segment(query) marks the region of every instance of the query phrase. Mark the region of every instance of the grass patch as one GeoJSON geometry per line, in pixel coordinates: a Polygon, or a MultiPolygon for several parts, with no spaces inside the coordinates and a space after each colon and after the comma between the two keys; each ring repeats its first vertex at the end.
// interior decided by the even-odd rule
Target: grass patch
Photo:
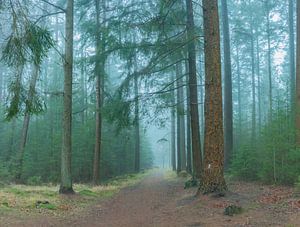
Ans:
{"type": "Polygon", "coordinates": [[[63,217],[69,214],[74,214],[104,198],[110,198],[120,190],[125,187],[134,185],[141,181],[148,173],[143,173],[139,174],[130,174],[114,178],[98,186],[94,186],[83,184],[74,184],[75,195],[71,196],[60,195],[58,192],[59,186],[55,185],[34,186],[24,185],[5,185],[4,187],[0,187],[0,213],[17,213],[21,215],[36,214],[40,214],[40,213],[53,216],[58,216],[63,217]]]}
{"type": "Polygon", "coordinates": [[[176,180],[177,179],[177,175],[175,171],[174,171],[169,170],[165,172],[164,175],[164,179],[169,180],[176,180]]]}
{"type": "Polygon", "coordinates": [[[86,189],[79,191],[78,193],[83,196],[90,196],[97,197],[97,193],[94,192],[90,190],[86,189]]]}
{"type": "Polygon", "coordinates": [[[48,203],[46,204],[40,204],[36,207],[38,208],[52,210],[56,210],[57,208],[54,204],[48,203]]]}

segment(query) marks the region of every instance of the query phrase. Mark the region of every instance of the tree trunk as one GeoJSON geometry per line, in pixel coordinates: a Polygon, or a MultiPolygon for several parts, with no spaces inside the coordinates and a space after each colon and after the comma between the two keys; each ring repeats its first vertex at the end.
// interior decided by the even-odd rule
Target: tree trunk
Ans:
{"type": "Polygon", "coordinates": [[[268,8],[268,2],[267,5],[267,38],[267,42],[268,50],[267,54],[268,60],[268,70],[269,88],[269,118],[271,122],[272,120],[272,112],[273,106],[272,89],[272,71],[271,54],[271,47],[270,30],[270,11],[268,8]]]}
{"type": "Polygon", "coordinates": [[[176,149],[175,132],[175,96],[174,75],[172,78],[172,84],[171,91],[172,89],[171,102],[171,160],[172,170],[175,171],[176,171],[176,149]]]}
{"type": "Polygon", "coordinates": [[[64,90],[63,103],[64,107],[63,114],[63,138],[62,142],[61,163],[61,182],[59,192],[65,194],[74,193],[72,185],[71,164],[72,142],[72,88],[73,66],[73,26],[74,0],[67,0],[67,6],[65,14],[65,46],[64,69],[64,90]]]}
{"type": "Polygon", "coordinates": [[[204,172],[203,179],[200,186],[200,190],[205,193],[221,192],[227,190],[223,172],[224,172],[224,143],[223,128],[222,93],[221,70],[220,41],[218,5],[217,0],[203,0],[204,33],[205,69],[206,75],[205,82],[205,119],[204,158],[204,172]]]}
{"type": "MultiPolygon", "coordinates": [[[[3,81],[4,73],[1,71],[0,71],[0,104],[2,104],[3,98],[3,81]]],[[[0,68],[0,70],[3,70],[1,68],[0,68]]]]}
{"type": "Polygon", "coordinates": [[[242,133],[242,106],[241,89],[241,75],[240,62],[240,58],[239,47],[240,49],[239,40],[237,43],[237,48],[236,46],[237,54],[236,52],[237,58],[237,81],[238,85],[237,89],[238,103],[238,125],[239,137],[241,137],[242,133]]]}
{"type": "Polygon", "coordinates": [[[102,107],[102,95],[101,86],[102,88],[101,80],[103,70],[104,64],[102,64],[101,55],[101,40],[100,17],[100,2],[99,0],[95,0],[96,16],[96,26],[97,30],[96,39],[95,45],[96,43],[96,56],[95,69],[96,87],[95,85],[96,91],[96,108],[95,131],[95,141],[93,171],[93,184],[95,185],[99,184],[100,178],[100,173],[99,175],[100,169],[100,163],[101,145],[102,123],[102,115],[101,111],[102,107]]]}
{"type": "Polygon", "coordinates": [[[181,171],[186,170],[186,151],[185,140],[185,136],[184,107],[184,99],[183,80],[182,69],[182,65],[183,64],[179,63],[176,65],[177,85],[177,122],[178,120],[177,126],[178,124],[177,131],[178,138],[177,143],[177,149],[179,150],[180,158],[180,169],[181,171]]]}
{"type": "Polygon", "coordinates": [[[254,43],[254,37],[252,23],[253,23],[251,20],[251,32],[250,30],[251,37],[250,35],[251,43],[251,66],[252,92],[252,120],[251,139],[251,145],[254,146],[255,146],[256,130],[256,93],[255,74],[255,62],[254,43]]]}
{"type": "MultiPolygon", "coordinates": [[[[191,174],[192,174],[192,159],[191,142],[191,127],[190,118],[191,120],[190,113],[190,91],[188,86],[186,86],[186,124],[186,140],[187,146],[186,144],[187,156],[187,172],[191,174]]],[[[186,64],[186,70],[187,74],[186,77],[186,81],[188,81],[188,64],[186,64]]]]}
{"type": "MultiPolygon", "coordinates": [[[[139,101],[138,97],[139,93],[138,84],[138,77],[136,74],[134,77],[134,84],[135,102],[135,172],[139,172],[140,170],[140,132],[139,115],[139,101]]],[[[135,69],[133,70],[137,70],[136,68],[136,64],[135,65],[135,69]]],[[[136,62],[136,59],[134,59],[135,61],[136,62]]]]}
{"type": "Polygon", "coordinates": [[[293,124],[295,117],[295,47],[294,28],[294,2],[293,0],[289,0],[289,62],[290,72],[289,70],[290,76],[290,100],[291,116],[291,120],[292,124],[293,124]]]}
{"type": "Polygon", "coordinates": [[[188,46],[188,56],[189,76],[188,85],[189,83],[190,99],[190,117],[191,123],[192,149],[193,170],[193,174],[196,178],[200,179],[202,174],[202,160],[201,147],[200,136],[199,121],[198,98],[197,78],[196,65],[196,57],[195,40],[194,21],[193,8],[193,4],[192,0],[186,0],[187,14],[187,31],[189,43],[188,46]]]}
{"type": "Polygon", "coordinates": [[[262,119],[261,96],[261,84],[260,67],[260,52],[259,41],[258,30],[256,30],[256,50],[257,72],[257,79],[258,87],[257,85],[258,98],[257,96],[258,104],[258,129],[259,133],[261,131],[262,123],[262,119]]]}
{"type": "Polygon", "coordinates": [[[229,165],[233,148],[233,121],[232,92],[232,81],[231,58],[230,39],[229,26],[228,17],[227,0],[222,0],[222,12],[223,30],[223,34],[224,56],[224,132],[225,136],[224,140],[225,164],[226,169],[229,165]]]}
{"type": "Polygon", "coordinates": [[[24,153],[28,135],[29,124],[30,122],[30,117],[29,106],[33,104],[32,103],[34,97],[37,79],[38,79],[39,71],[39,67],[38,65],[34,65],[33,72],[29,87],[28,99],[26,100],[28,101],[25,113],[22,130],[20,145],[18,156],[18,165],[16,175],[16,179],[18,182],[21,178],[21,177],[23,166],[24,153]]]}
{"type": "Polygon", "coordinates": [[[296,63],[296,143],[299,148],[300,146],[300,0],[297,0],[297,48],[296,46],[297,50],[296,57],[297,58],[296,63]]]}

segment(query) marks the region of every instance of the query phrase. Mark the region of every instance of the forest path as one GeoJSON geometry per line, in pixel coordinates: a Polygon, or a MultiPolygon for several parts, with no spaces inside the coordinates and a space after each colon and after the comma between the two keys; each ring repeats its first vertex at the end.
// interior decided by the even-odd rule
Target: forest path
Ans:
{"type": "MultiPolygon", "coordinates": [[[[177,216],[176,207],[179,207],[178,203],[185,194],[183,186],[185,179],[169,179],[163,170],[156,170],[144,179],[137,185],[123,189],[114,197],[92,208],[81,217],[78,217],[65,223],[60,223],[64,226],[89,226],[93,227],[97,226],[110,227],[116,226],[121,227],[167,226],[179,226],[179,223],[183,223],[185,218],[181,216],[177,216]]],[[[190,224],[190,219],[186,221],[190,224]]]]}
{"type": "Polygon", "coordinates": [[[230,190],[224,198],[217,198],[202,195],[195,197],[198,188],[184,189],[184,183],[187,178],[179,178],[171,177],[170,173],[159,170],[155,170],[148,175],[137,185],[125,188],[111,198],[97,202],[97,203],[84,211],[80,213],[76,213],[63,219],[56,219],[53,217],[47,217],[40,219],[23,220],[23,222],[13,226],[28,226],[32,227],[39,226],[53,226],[58,227],[62,226],[107,227],[198,227],[237,227],[244,226],[263,227],[270,226],[295,227],[300,226],[300,198],[294,197],[292,188],[276,186],[268,186],[256,183],[236,182],[230,182],[228,185],[230,190]],[[242,214],[231,217],[223,214],[224,208],[232,204],[236,204],[242,206],[244,210],[242,214]]]}

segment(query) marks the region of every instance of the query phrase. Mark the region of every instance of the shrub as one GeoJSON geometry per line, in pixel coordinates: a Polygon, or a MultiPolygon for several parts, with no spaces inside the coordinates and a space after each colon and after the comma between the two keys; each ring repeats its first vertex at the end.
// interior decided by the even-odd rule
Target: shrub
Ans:
{"type": "Polygon", "coordinates": [[[26,183],[28,184],[26,185],[36,186],[41,185],[42,181],[41,182],[41,177],[39,176],[33,176],[29,178],[28,178],[26,183]]]}

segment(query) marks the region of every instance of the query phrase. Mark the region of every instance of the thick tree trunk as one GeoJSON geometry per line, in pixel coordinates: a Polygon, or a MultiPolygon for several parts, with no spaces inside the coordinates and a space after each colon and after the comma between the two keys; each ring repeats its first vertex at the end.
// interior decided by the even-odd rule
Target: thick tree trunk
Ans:
{"type": "Polygon", "coordinates": [[[180,156],[180,169],[181,171],[186,170],[186,156],[185,135],[185,131],[184,102],[183,78],[182,71],[182,65],[183,64],[179,63],[176,65],[177,85],[177,126],[178,124],[177,131],[178,138],[177,143],[177,148],[179,152],[180,156]]]}
{"type": "Polygon", "coordinates": [[[222,11],[223,33],[224,56],[224,133],[224,137],[225,167],[226,169],[229,165],[233,148],[233,118],[232,95],[232,81],[231,58],[230,39],[229,26],[228,17],[227,0],[222,0],[222,11]]]}
{"type": "Polygon", "coordinates": [[[300,146],[300,0],[297,0],[297,48],[296,46],[297,50],[296,57],[297,58],[296,63],[296,143],[299,148],[300,146]]]}
{"type": "Polygon", "coordinates": [[[65,47],[64,70],[64,91],[63,102],[64,106],[63,115],[63,140],[61,156],[61,182],[59,192],[63,194],[74,193],[72,185],[71,164],[72,142],[72,88],[73,66],[73,20],[74,4],[74,0],[67,0],[67,6],[65,14],[65,32],[66,36],[65,41],[65,47]]]}
{"type": "MultiPolygon", "coordinates": [[[[16,179],[18,182],[21,178],[21,177],[23,166],[24,153],[27,140],[27,138],[30,120],[30,113],[28,108],[26,108],[23,124],[21,136],[20,146],[18,156],[18,166],[16,174],[16,179]]],[[[39,73],[39,66],[35,65],[34,64],[33,72],[29,87],[28,100],[27,99],[28,103],[27,105],[29,106],[31,105],[33,100],[37,81],[39,73]]]]}
{"type": "Polygon", "coordinates": [[[198,98],[197,78],[196,65],[196,60],[195,37],[194,24],[193,5],[192,0],[186,0],[187,14],[187,31],[189,43],[188,46],[188,56],[189,76],[188,85],[189,83],[190,99],[190,115],[191,125],[192,147],[193,173],[196,178],[200,179],[202,174],[202,160],[201,147],[200,136],[199,121],[198,98]]]}
{"type": "Polygon", "coordinates": [[[222,97],[221,67],[220,44],[219,20],[218,9],[218,0],[203,0],[204,32],[205,70],[206,74],[205,93],[205,120],[204,159],[204,172],[203,179],[200,186],[200,190],[205,193],[221,192],[227,190],[223,172],[224,172],[224,147],[223,124],[222,97]]]}

